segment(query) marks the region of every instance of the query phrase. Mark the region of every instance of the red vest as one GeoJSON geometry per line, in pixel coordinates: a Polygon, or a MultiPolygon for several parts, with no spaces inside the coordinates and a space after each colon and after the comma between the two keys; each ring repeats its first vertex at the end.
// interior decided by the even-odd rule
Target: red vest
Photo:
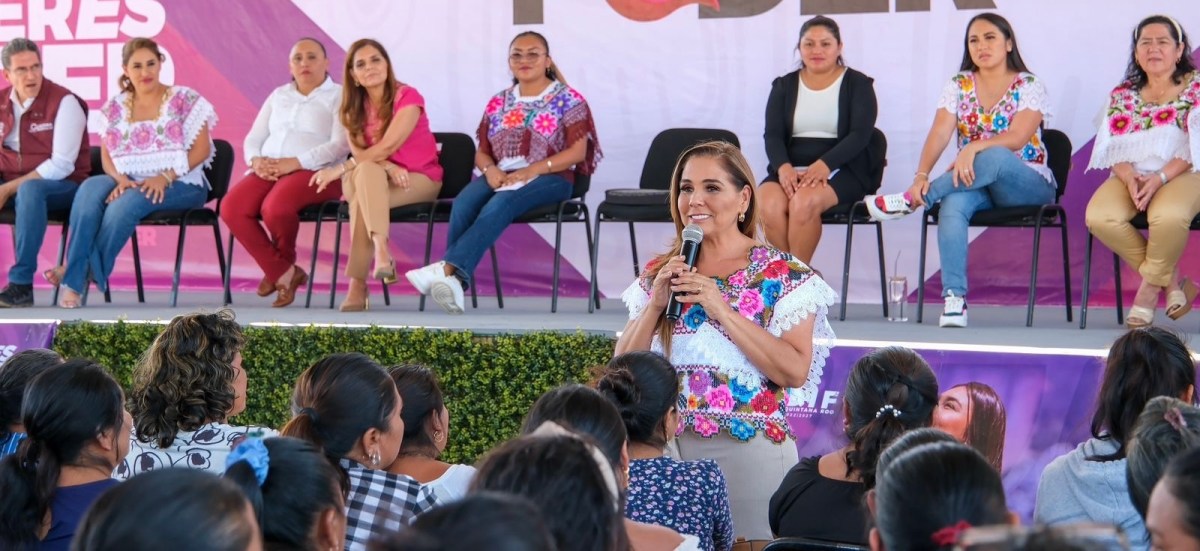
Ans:
{"type": "MultiPolygon", "coordinates": [[[[22,176],[34,170],[42,163],[51,157],[54,132],[54,122],[63,98],[70,94],[78,101],[83,110],[86,119],[88,109],[85,102],[65,88],[47,79],[43,81],[40,91],[28,109],[23,114],[20,121],[20,151],[14,151],[0,146],[0,176],[6,181],[22,176]]],[[[89,137],[85,124],[75,162],[75,170],[64,179],[78,183],[83,181],[91,172],[89,137]]],[[[0,140],[13,129],[14,119],[12,96],[12,87],[0,89],[0,140]]]]}

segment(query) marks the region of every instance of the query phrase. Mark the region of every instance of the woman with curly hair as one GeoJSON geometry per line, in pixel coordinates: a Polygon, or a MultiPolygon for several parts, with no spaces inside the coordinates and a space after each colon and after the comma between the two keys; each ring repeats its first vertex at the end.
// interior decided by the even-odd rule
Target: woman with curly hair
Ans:
{"type": "Polygon", "coordinates": [[[231,310],[223,309],[213,313],[193,313],[175,317],[155,340],[134,369],[130,406],[135,421],[129,454],[115,472],[114,477],[124,479],[142,472],[165,467],[187,467],[222,474],[228,453],[249,433],[275,437],[276,431],[261,427],[234,426],[227,423],[228,419],[242,412],[246,405],[247,379],[240,352],[245,342],[244,335],[231,310]]]}

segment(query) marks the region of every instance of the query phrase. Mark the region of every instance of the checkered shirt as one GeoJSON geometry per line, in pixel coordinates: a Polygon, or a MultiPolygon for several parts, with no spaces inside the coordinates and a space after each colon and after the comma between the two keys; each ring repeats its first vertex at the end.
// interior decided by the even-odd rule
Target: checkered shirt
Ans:
{"type": "Polygon", "coordinates": [[[352,460],[343,458],[339,463],[349,475],[350,491],[347,501],[347,524],[345,544],[345,551],[360,551],[366,549],[367,543],[377,535],[396,532],[411,523],[416,516],[438,505],[438,499],[433,489],[422,485],[410,477],[377,469],[370,469],[352,460]]]}

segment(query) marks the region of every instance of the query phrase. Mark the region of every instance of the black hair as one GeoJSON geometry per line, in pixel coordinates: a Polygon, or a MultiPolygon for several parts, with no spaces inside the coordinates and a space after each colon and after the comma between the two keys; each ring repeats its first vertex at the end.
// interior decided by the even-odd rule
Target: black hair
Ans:
{"type": "Polygon", "coordinates": [[[1144,521],[1151,493],[1170,460],[1185,450],[1200,446],[1200,410],[1172,397],[1158,396],[1148,402],[1138,419],[1128,444],[1126,470],[1129,496],[1144,521]]]}
{"type": "Polygon", "coordinates": [[[344,515],[345,499],[349,484],[339,469],[311,443],[292,437],[275,437],[262,440],[268,452],[269,464],[265,479],[260,486],[253,467],[249,461],[237,461],[227,467],[224,477],[236,483],[246,496],[255,511],[263,538],[264,550],[316,549],[311,539],[315,534],[314,527],[324,512],[333,509],[340,515],[344,515]]]}
{"type": "Polygon", "coordinates": [[[20,423],[22,400],[25,389],[31,380],[46,368],[63,363],[63,358],[56,352],[46,349],[34,348],[20,351],[8,358],[0,367],[0,443],[5,441],[11,436],[9,426],[20,423]]]}
{"type": "Polygon", "coordinates": [[[601,469],[608,467],[598,463],[589,447],[592,439],[585,435],[549,435],[525,436],[506,442],[492,451],[483,459],[471,484],[469,494],[485,491],[497,491],[525,497],[537,505],[558,548],[582,551],[628,551],[630,547],[624,525],[622,510],[612,494],[601,469]]]}
{"type": "Polygon", "coordinates": [[[435,442],[429,431],[429,419],[438,417],[445,407],[443,395],[433,371],[422,365],[401,365],[389,368],[388,373],[394,382],[403,404],[401,414],[405,426],[402,451],[423,450],[438,452],[435,442]]]}
{"type": "MultiPolygon", "coordinates": [[[[389,428],[389,418],[399,406],[393,381],[378,363],[362,353],[339,353],[328,355],[315,363],[301,374],[295,386],[292,403],[293,418],[281,429],[281,435],[297,437],[315,444],[330,458],[339,459],[347,456],[366,431],[373,428],[386,432],[389,428]]],[[[395,458],[383,458],[383,467],[395,458]]]]}
{"type": "Polygon", "coordinates": [[[1165,15],[1152,15],[1139,22],[1132,35],[1131,44],[1130,60],[1125,73],[1125,80],[1137,90],[1141,90],[1148,82],[1148,76],[1138,63],[1136,57],[1137,44],[1145,27],[1152,24],[1161,24],[1167,27],[1169,34],[1176,44],[1182,44],[1182,54],[1172,75],[1172,82],[1179,85],[1196,68],[1191,57],[1192,51],[1188,36],[1176,20],[1165,15]]]}
{"type": "Polygon", "coordinates": [[[124,422],[124,397],[120,386],[103,367],[89,360],[75,359],[45,369],[31,381],[24,396],[22,419],[28,438],[22,441],[16,453],[0,461],[0,549],[23,548],[36,542],[39,530],[55,495],[62,466],[95,466],[112,471],[123,458],[114,453],[112,457],[96,457],[87,452],[88,445],[110,429],[118,439],[124,422]]]}
{"type": "Polygon", "coordinates": [[[1200,493],[1200,448],[1192,448],[1175,457],[1168,465],[1162,481],[1163,489],[1169,492],[1177,500],[1181,503],[1184,509],[1182,516],[1184,531],[1194,538],[1200,539],[1200,500],[1195,499],[1200,493]]]}
{"type": "MultiPolygon", "coordinates": [[[[824,27],[833,35],[838,45],[842,45],[842,39],[840,33],[840,29],[835,20],[823,15],[818,15],[804,22],[800,29],[797,41],[797,49],[799,49],[799,45],[803,40],[804,35],[810,30],[815,27],[824,27]]],[[[843,56],[839,55],[836,61],[838,66],[845,66],[843,56]]]]}
{"type": "MultiPolygon", "coordinates": [[[[923,427],[907,431],[900,435],[888,445],[884,449],[879,455],[876,464],[876,482],[884,473],[893,460],[902,454],[921,446],[942,442],[958,442],[953,436],[939,429],[928,427],[923,427]]],[[[866,488],[871,490],[872,486],[866,488]]]]}
{"type": "Polygon", "coordinates": [[[557,548],[537,506],[527,498],[518,495],[496,492],[482,491],[467,496],[461,500],[434,509],[417,517],[413,524],[402,531],[372,541],[368,546],[369,551],[439,551],[447,549],[487,549],[491,551],[555,551],[557,548]]]}
{"type": "Polygon", "coordinates": [[[596,390],[580,384],[567,384],[551,390],[542,395],[533,405],[522,426],[521,433],[528,434],[539,428],[544,422],[553,421],[568,429],[591,437],[616,469],[621,463],[622,451],[628,439],[626,428],[616,407],[596,390]]]}
{"type": "MultiPolygon", "coordinates": [[[[540,41],[546,50],[545,55],[550,57],[550,50],[547,39],[541,34],[535,31],[529,30],[517,34],[510,42],[510,49],[517,40],[524,37],[532,37],[540,41]]],[[[551,65],[546,69],[545,76],[552,81],[556,80],[565,84],[565,79],[551,57],[551,65]]],[[[511,81],[514,85],[518,84],[518,79],[514,76],[511,81]]]]}
{"type": "Polygon", "coordinates": [[[1118,448],[1111,454],[1088,456],[1090,461],[1111,461],[1125,458],[1127,444],[1137,418],[1151,398],[1162,396],[1182,398],[1189,389],[1194,388],[1196,380],[1196,368],[1188,348],[1176,333],[1157,325],[1129,330],[1115,341],[1109,351],[1098,398],[1090,429],[1094,438],[1112,441],[1118,448]]]}
{"type": "Polygon", "coordinates": [[[971,58],[969,44],[971,26],[977,21],[985,21],[997,27],[1001,32],[1006,40],[1011,41],[1013,50],[1007,52],[1006,59],[1007,68],[1012,71],[1023,72],[1029,72],[1021,56],[1013,28],[1006,18],[996,13],[984,12],[973,17],[968,23],[964,32],[963,47],[963,56],[959,71],[974,71],[979,69],[971,58]]]}
{"type": "Polygon", "coordinates": [[[679,382],[678,375],[672,364],[660,354],[648,351],[635,351],[616,356],[608,364],[596,384],[596,389],[616,406],[625,425],[629,440],[662,449],[674,437],[675,431],[663,432],[663,423],[672,408],[676,407],[679,394],[679,382]]]}
{"type": "Polygon", "coordinates": [[[114,549],[129,551],[156,551],[164,549],[175,551],[222,551],[234,549],[247,549],[255,538],[256,526],[244,513],[249,506],[246,498],[233,482],[201,470],[180,468],[148,470],[108,490],[95,501],[80,523],[71,547],[72,551],[106,551],[114,549]]]}
{"type": "Polygon", "coordinates": [[[312,37],[306,36],[298,39],[293,45],[298,44],[301,42],[308,41],[313,43],[317,45],[322,53],[323,56],[328,57],[324,44],[319,40],[312,37]]]}
{"type": "Polygon", "coordinates": [[[980,526],[1006,523],[1009,515],[1000,476],[979,452],[961,443],[940,442],[916,447],[898,456],[888,467],[887,473],[879,479],[875,496],[876,509],[875,520],[884,546],[890,551],[929,551],[952,548],[953,541],[946,542],[934,535],[963,521],[972,526],[980,526]]]}
{"type": "Polygon", "coordinates": [[[908,348],[893,346],[874,350],[858,360],[850,373],[844,395],[847,426],[845,431],[852,448],[846,453],[847,477],[857,472],[867,488],[875,486],[875,474],[878,457],[885,447],[905,431],[931,425],[933,411],[938,399],[938,385],[936,377],[923,358],[908,348]]]}

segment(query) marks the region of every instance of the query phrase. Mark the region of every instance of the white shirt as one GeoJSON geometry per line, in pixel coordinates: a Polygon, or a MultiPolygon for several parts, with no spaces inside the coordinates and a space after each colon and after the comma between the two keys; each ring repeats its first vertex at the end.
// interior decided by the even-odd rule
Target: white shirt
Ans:
{"type": "Polygon", "coordinates": [[[306,96],[300,93],[292,81],[274,90],[263,105],[244,141],[245,158],[249,160],[255,157],[283,158],[296,157],[305,170],[317,170],[343,159],[350,153],[345,130],[340,121],[339,113],[342,97],[341,88],[327,76],[323,83],[306,96]]]}
{"type": "Polygon", "coordinates": [[[799,87],[796,108],[793,114],[792,137],[819,138],[837,138],[837,128],[839,112],[838,107],[840,91],[845,72],[829,86],[822,90],[811,90],[805,84],[803,78],[799,78],[799,87]]]}
{"type": "Polygon", "coordinates": [[[441,504],[459,500],[465,497],[468,488],[477,470],[473,466],[459,464],[453,464],[439,477],[425,485],[433,488],[441,504]]]}
{"type": "MultiPolygon", "coordinates": [[[[86,116],[76,97],[68,93],[62,99],[54,121],[51,156],[34,170],[41,178],[51,180],[63,180],[75,171],[75,164],[79,150],[80,141],[86,126],[86,116]]],[[[20,102],[14,88],[10,95],[13,108],[13,126],[3,140],[4,147],[14,151],[20,151],[20,124],[22,116],[29,108],[35,98],[31,97],[24,102],[20,102]]]]}

